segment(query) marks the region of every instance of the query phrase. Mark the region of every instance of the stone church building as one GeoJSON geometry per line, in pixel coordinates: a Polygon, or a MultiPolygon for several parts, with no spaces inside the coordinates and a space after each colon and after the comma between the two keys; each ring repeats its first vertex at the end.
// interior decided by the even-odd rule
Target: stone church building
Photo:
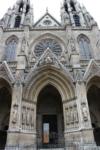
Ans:
{"type": "Polygon", "coordinates": [[[28,150],[50,148],[59,148],[71,150],[96,150],[100,145],[100,31],[96,22],[84,6],[81,6],[77,0],[62,0],[61,11],[61,22],[58,22],[47,10],[43,17],[41,18],[35,23],[34,22],[33,8],[29,0],[17,0],[16,4],[11,8],[9,8],[7,12],[0,21],[0,146],[3,150],[9,147],[20,148],[20,150],[28,150]]]}

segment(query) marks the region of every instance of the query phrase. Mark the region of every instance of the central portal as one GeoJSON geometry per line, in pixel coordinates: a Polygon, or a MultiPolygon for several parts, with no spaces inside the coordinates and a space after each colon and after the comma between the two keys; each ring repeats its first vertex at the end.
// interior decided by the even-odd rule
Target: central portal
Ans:
{"type": "Polygon", "coordinates": [[[64,131],[63,114],[63,107],[61,97],[57,89],[51,85],[48,85],[44,88],[43,88],[38,97],[37,108],[37,146],[41,148],[46,147],[44,148],[59,147],[63,147],[64,143],[64,131]]]}

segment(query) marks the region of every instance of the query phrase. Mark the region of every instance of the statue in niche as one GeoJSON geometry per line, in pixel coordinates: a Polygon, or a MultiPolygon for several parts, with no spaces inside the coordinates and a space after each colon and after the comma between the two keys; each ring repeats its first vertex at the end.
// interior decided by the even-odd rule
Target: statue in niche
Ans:
{"type": "Polygon", "coordinates": [[[33,62],[31,63],[36,63],[36,58],[33,56],[31,60],[33,62]]]}
{"type": "Polygon", "coordinates": [[[17,122],[18,116],[18,105],[16,103],[13,107],[12,122],[14,124],[18,123],[17,122]]]}
{"type": "Polygon", "coordinates": [[[84,121],[88,121],[88,113],[87,108],[85,103],[82,103],[82,113],[84,121]]]}
{"type": "Polygon", "coordinates": [[[70,107],[70,123],[73,123],[74,121],[73,114],[74,116],[73,111],[73,107],[70,107]]]}
{"type": "Polygon", "coordinates": [[[47,56],[47,58],[45,60],[46,63],[48,64],[53,62],[52,58],[49,56],[47,56]]]}
{"type": "Polygon", "coordinates": [[[70,115],[69,108],[67,108],[65,109],[66,119],[66,125],[69,125],[70,117],[70,115]]]}
{"type": "Polygon", "coordinates": [[[27,108],[23,107],[22,112],[22,124],[25,125],[26,123],[26,109],[27,108]]]}
{"type": "Polygon", "coordinates": [[[25,37],[25,34],[22,41],[21,50],[21,52],[25,52],[27,45],[28,47],[28,42],[25,37]]]}
{"type": "Polygon", "coordinates": [[[78,116],[77,107],[78,106],[74,105],[74,110],[73,115],[73,119],[75,123],[78,122],[78,116]]]}
{"type": "Polygon", "coordinates": [[[31,110],[30,118],[31,122],[31,127],[34,127],[34,110],[31,110]]]}
{"type": "Polygon", "coordinates": [[[27,44],[25,37],[24,37],[22,41],[21,52],[24,52],[26,48],[26,42],[27,44]]]}
{"type": "Polygon", "coordinates": [[[70,45],[71,49],[72,52],[76,50],[75,42],[74,38],[71,37],[70,41],[70,45]]]}
{"type": "Polygon", "coordinates": [[[60,60],[62,63],[62,64],[66,63],[66,60],[64,56],[61,56],[60,60]]]}
{"type": "Polygon", "coordinates": [[[29,125],[30,125],[31,121],[30,109],[27,109],[27,112],[26,117],[27,115],[26,120],[26,124],[29,125]]]}

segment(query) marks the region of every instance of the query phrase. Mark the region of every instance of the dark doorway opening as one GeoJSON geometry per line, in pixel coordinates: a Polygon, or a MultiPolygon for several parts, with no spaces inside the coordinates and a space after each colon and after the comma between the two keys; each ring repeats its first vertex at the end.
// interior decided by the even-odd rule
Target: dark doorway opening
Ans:
{"type": "Polygon", "coordinates": [[[43,143],[44,145],[53,144],[57,144],[58,142],[58,134],[57,119],[57,115],[43,115],[43,143]]]}
{"type": "Polygon", "coordinates": [[[94,135],[95,143],[96,141],[97,146],[100,146],[100,87],[99,89],[96,85],[92,85],[89,89],[87,95],[88,101],[90,112],[92,126],[94,135]]]}
{"type": "Polygon", "coordinates": [[[7,143],[6,144],[7,140],[7,133],[9,126],[10,111],[11,107],[11,95],[10,86],[5,82],[7,81],[1,80],[0,81],[0,87],[1,85],[0,92],[0,149],[4,150],[7,143]]]}

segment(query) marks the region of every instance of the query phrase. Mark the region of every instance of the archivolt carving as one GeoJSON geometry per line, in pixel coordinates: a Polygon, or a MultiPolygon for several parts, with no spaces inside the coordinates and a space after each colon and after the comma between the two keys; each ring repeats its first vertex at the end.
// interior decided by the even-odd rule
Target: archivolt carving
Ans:
{"type": "Polygon", "coordinates": [[[30,75],[26,78],[25,83],[26,84],[24,90],[25,95],[24,96],[25,99],[29,99],[29,100],[37,102],[35,101],[37,101],[37,97],[39,93],[39,92],[42,88],[48,84],[51,84],[57,88],[61,95],[63,101],[69,100],[73,98],[75,98],[75,94],[74,89],[73,80],[62,71],[62,72],[55,68],[51,67],[42,67],[44,68],[40,68],[33,73],[29,74],[30,75]]]}

